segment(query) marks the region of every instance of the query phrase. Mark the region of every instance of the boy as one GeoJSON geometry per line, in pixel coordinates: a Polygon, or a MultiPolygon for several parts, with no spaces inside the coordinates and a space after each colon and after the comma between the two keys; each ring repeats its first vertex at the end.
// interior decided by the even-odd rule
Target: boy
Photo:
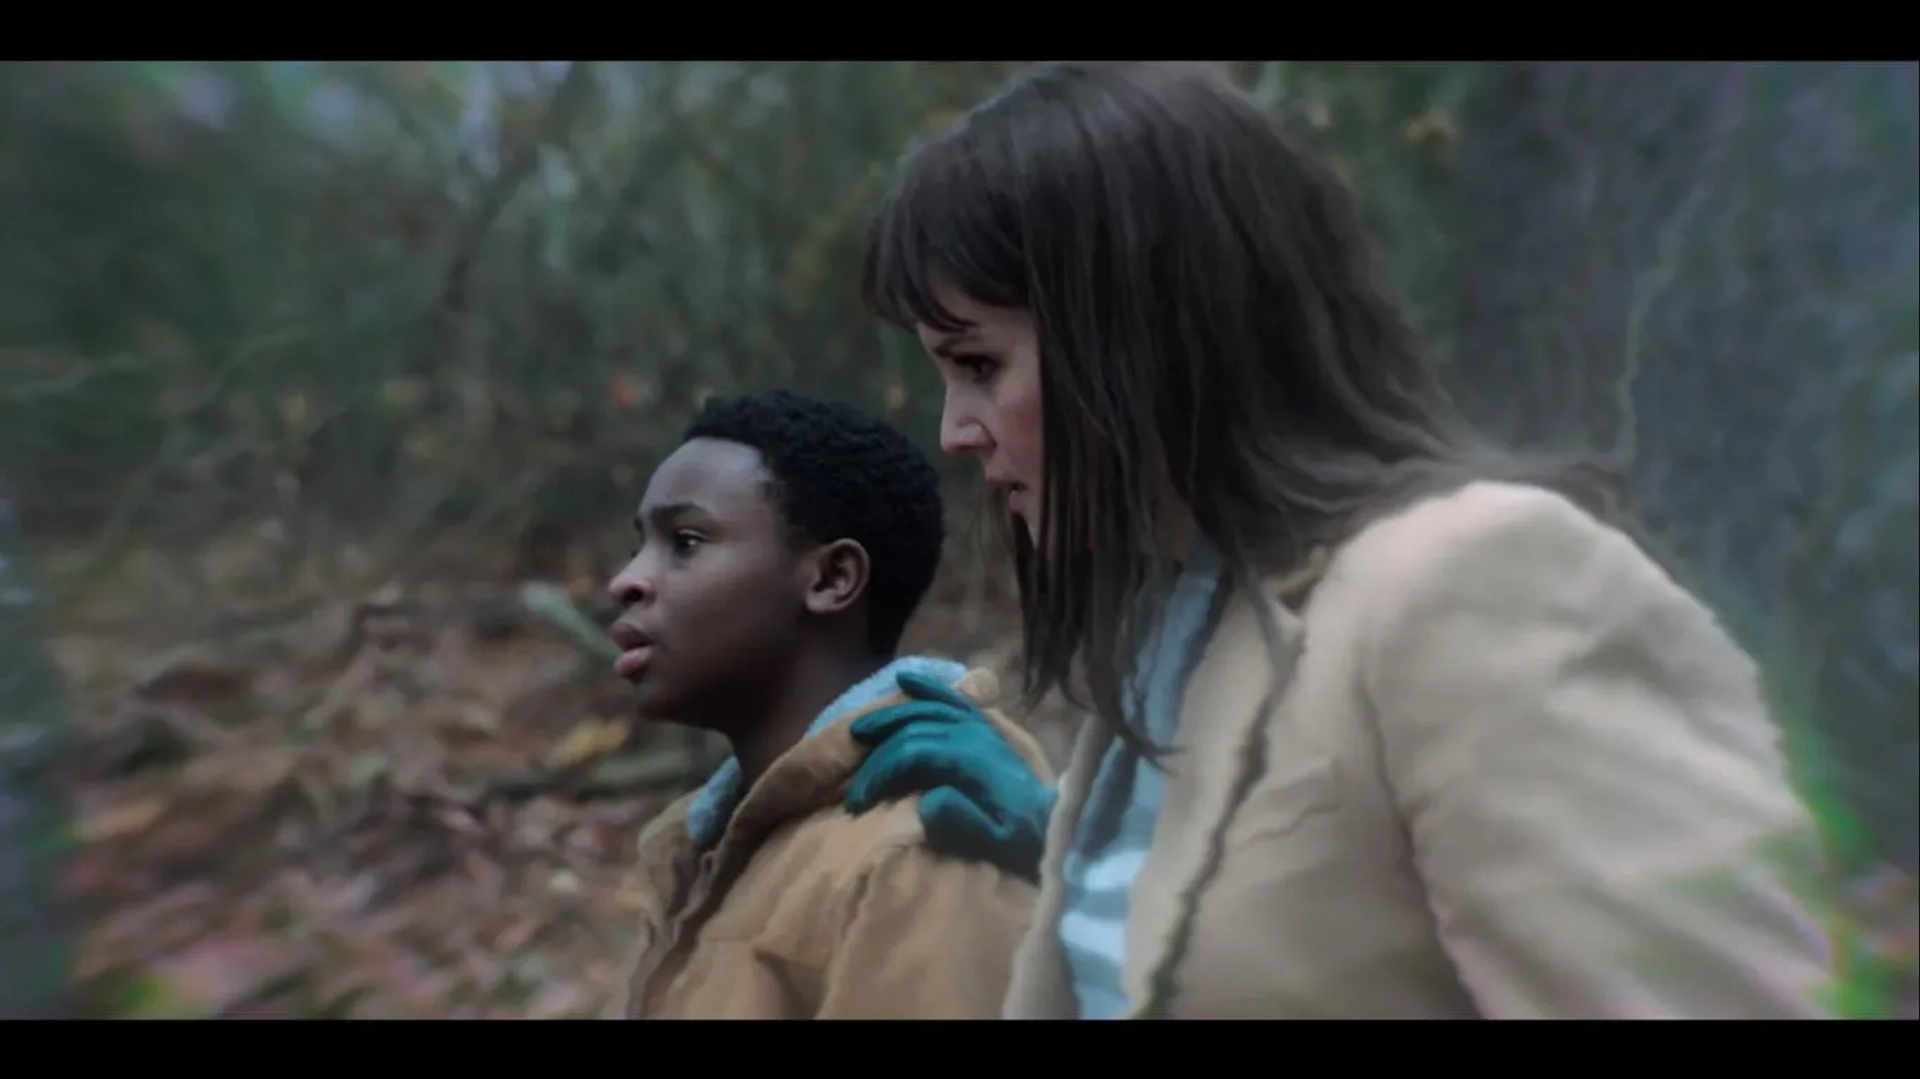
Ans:
{"type": "MultiPolygon", "coordinates": [[[[1013,951],[1027,923],[1034,887],[990,865],[936,855],[926,846],[914,798],[854,817],[840,803],[865,751],[846,732],[853,717],[900,701],[900,676],[957,685],[965,669],[938,659],[893,656],[902,630],[935,576],[945,529],[937,476],[930,462],[898,432],[846,405],[778,391],[707,404],[651,479],[635,519],[641,546],[609,587],[622,612],[610,632],[622,652],[615,671],[634,685],[640,717],[716,730],[730,742],[734,755],[700,790],[674,804],[644,830],[639,843],[643,912],[639,952],[614,1013],[627,1018],[990,1018],[999,1015],[1013,951]]],[[[994,717],[1032,765],[1045,768],[1041,752],[1030,736],[994,717]]]]}

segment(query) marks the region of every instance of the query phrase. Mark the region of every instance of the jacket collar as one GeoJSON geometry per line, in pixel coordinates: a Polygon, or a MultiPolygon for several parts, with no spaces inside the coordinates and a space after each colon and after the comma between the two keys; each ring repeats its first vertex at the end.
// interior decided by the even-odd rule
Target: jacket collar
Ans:
{"type": "Polygon", "coordinates": [[[689,806],[686,821],[690,838],[697,849],[708,850],[717,845],[749,797],[754,804],[754,818],[781,818],[816,809],[823,796],[837,798],[837,792],[829,789],[845,782],[864,756],[849,737],[823,740],[815,737],[829,727],[898,694],[897,676],[904,673],[922,674],[950,684],[957,683],[967,670],[959,663],[931,657],[910,656],[897,658],[845,691],[817,715],[800,743],[780,757],[750,792],[746,790],[740,763],[730,756],[707,781],[689,806]]]}

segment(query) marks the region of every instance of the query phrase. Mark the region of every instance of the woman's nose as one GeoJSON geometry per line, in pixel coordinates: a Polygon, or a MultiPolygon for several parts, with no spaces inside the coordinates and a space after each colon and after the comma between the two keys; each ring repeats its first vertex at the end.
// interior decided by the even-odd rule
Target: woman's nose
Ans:
{"type": "Polygon", "coordinates": [[[991,446],[991,441],[983,425],[976,420],[949,407],[943,411],[940,429],[940,444],[943,452],[954,455],[983,452],[991,446]]]}

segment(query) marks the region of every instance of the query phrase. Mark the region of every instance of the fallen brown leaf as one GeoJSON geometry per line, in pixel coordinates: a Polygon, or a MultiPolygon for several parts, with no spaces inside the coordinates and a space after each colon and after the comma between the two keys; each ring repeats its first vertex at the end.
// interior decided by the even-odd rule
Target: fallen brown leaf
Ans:
{"type": "Polygon", "coordinates": [[[589,718],[574,726],[546,755],[545,762],[550,769],[563,770],[572,768],[604,756],[620,748],[627,741],[630,725],[620,721],[597,718],[589,718]]]}
{"type": "MultiPolygon", "coordinates": [[[[274,628],[276,647],[226,655],[204,648],[162,667],[152,685],[173,699],[155,706],[126,693],[152,642],[125,643],[101,628],[61,639],[80,729],[94,742],[132,736],[138,715],[159,716],[189,744],[185,760],[78,780],[83,840],[68,883],[100,911],[89,919],[76,967],[109,983],[122,972],[142,990],[134,1015],[388,1018],[549,1018],[591,1013],[622,976],[617,967],[641,897],[619,887],[641,827],[708,763],[673,734],[610,719],[630,707],[617,679],[582,677],[581,652],[602,646],[598,620],[579,614],[596,636],[591,647],[545,618],[503,634],[482,633],[473,611],[525,607],[506,560],[480,574],[457,569],[448,586],[417,580],[362,601],[365,581],[386,555],[368,553],[353,585],[328,586],[321,570],[290,569],[301,590],[337,596],[274,628]]],[[[915,649],[940,652],[965,623],[937,596],[929,604],[915,649]]],[[[548,572],[585,598],[610,569],[602,557],[573,557],[548,572]]],[[[334,562],[351,542],[327,542],[334,562]]]]}
{"type": "Polygon", "coordinates": [[[95,843],[131,836],[145,831],[161,819],[168,807],[165,800],[156,796],[150,796],[109,808],[84,819],[77,830],[84,842],[95,843]]]}
{"type": "Polygon", "coordinates": [[[204,941],[155,965],[151,973],[153,995],[139,1018],[208,1018],[221,1016],[272,991],[299,974],[306,964],[289,948],[260,938],[229,938],[204,941]]]}

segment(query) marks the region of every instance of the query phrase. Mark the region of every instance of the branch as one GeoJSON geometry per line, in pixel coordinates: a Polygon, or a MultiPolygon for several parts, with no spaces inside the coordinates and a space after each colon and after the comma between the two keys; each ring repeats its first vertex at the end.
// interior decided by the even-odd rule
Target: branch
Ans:
{"type": "Polygon", "coordinates": [[[522,144],[498,172],[480,201],[479,208],[452,244],[452,254],[444,274],[440,302],[443,309],[458,310],[464,306],[467,279],[492,226],[538,165],[540,151],[566,138],[592,88],[591,61],[574,61],[549,100],[535,137],[522,144]]]}
{"type": "Polygon", "coordinates": [[[1733,99],[1731,106],[1720,109],[1720,121],[1710,132],[1695,181],[1685,198],[1659,226],[1652,263],[1635,276],[1631,289],[1623,338],[1621,370],[1612,387],[1612,396],[1620,417],[1613,443],[1602,456],[1607,467],[1624,477],[1629,475],[1636,456],[1638,423],[1633,393],[1644,363],[1643,343],[1653,305],[1672,288],[1683,257],[1681,243],[1688,235],[1729,154],[1734,133],[1744,120],[1747,84],[1751,76],[1742,69],[1739,81],[1722,94],[1733,99]]]}

